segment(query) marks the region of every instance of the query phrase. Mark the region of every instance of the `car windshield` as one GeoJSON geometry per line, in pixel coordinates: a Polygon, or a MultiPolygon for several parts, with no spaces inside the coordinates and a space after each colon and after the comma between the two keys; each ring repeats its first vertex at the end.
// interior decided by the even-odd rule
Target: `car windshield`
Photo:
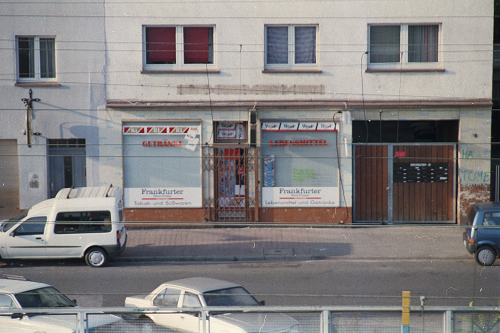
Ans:
{"type": "Polygon", "coordinates": [[[230,288],[218,290],[210,291],[203,294],[207,306],[257,306],[261,305],[249,292],[242,287],[233,287],[235,288],[230,288]]]}
{"type": "Polygon", "coordinates": [[[55,307],[74,307],[77,305],[63,294],[56,289],[52,287],[43,287],[45,288],[36,289],[16,294],[15,296],[22,307],[22,308],[55,307]]]}
{"type": "Polygon", "coordinates": [[[476,214],[476,209],[475,211],[474,207],[471,207],[467,217],[466,223],[469,225],[472,225],[474,221],[474,218],[476,214]]]}
{"type": "Polygon", "coordinates": [[[1,227],[2,231],[5,232],[12,228],[15,225],[25,217],[26,217],[29,211],[29,208],[22,213],[4,222],[1,227]]]}

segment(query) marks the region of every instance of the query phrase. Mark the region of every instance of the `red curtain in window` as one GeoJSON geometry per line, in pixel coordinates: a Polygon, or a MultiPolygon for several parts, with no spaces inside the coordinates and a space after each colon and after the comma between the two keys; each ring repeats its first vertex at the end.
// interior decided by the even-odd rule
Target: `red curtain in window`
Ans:
{"type": "Polygon", "coordinates": [[[184,27],[184,63],[209,63],[209,55],[211,51],[210,34],[211,28],[207,27],[184,27]]]}
{"type": "Polygon", "coordinates": [[[176,63],[176,48],[175,39],[176,31],[175,27],[148,27],[146,31],[147,63],[176,63]]]}

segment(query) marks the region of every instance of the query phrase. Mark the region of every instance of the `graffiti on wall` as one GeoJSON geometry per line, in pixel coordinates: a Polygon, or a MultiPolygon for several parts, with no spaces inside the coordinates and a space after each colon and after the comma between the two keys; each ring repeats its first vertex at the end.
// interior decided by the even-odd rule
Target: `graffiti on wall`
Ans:
{"type": "Polygon", "coordinates": [[[480,159],[475,156],[478,150],[468,149],[462,149],[460,152],[460,166],[459,175],[461,184],[490,184],[491,180],[491,174],[489,162],[488,160],[484,159],[484,152],[480,154],[480,159]]]}

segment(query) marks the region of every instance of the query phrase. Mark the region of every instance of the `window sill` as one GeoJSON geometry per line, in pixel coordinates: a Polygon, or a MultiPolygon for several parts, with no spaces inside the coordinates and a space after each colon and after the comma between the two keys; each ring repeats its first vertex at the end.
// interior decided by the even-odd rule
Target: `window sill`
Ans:
{"type": "Polygon", "coordinates": [[[145,70],[141,71],[141,74],[218,74],[221,72],[218,70],[145,70]]]}
{"type": "Polygon", "coordinates": [[[61,85],[57,82],[18,82],[14,84],[16,85],[14,86],[21,87],[58,87],[61,85]]]}
{"type": "Polygon", "coordinates": [[[428,73],[437,72],[435,73],[445,72],[445,69],[440,68],[438,69],[367,69],[366,68],[365,73],[428,73]]]}
{"type": "Polygon", "coordinates": [[[318,74],[322,73],[322,70],[316,69],[309,69],[311,70],[303,69],[292,69],[288,70],[276,69],[266,69],[262,70],[262,73],[267,74],[318,74]]]}

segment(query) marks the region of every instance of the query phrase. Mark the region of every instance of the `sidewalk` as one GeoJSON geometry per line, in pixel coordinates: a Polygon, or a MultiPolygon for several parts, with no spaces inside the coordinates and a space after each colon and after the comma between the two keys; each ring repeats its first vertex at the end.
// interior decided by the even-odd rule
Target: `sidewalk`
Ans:
{"type": "Polygon", "coordinates": [[[127,247],[120,257],[113,259],[120,261],[251,261],[274,260],[313,260],[326,259],[351,260],[409,260],[422,259],[433,260],[452,259],[457,260],[472,259],[462,244],[463,228],[458,226],[437,226],[429,225],[407,226],[350,226],[333,227],[248,227],[222,228],[218,227],[182,228],[159,228],[129,229],[127,247]]]}

